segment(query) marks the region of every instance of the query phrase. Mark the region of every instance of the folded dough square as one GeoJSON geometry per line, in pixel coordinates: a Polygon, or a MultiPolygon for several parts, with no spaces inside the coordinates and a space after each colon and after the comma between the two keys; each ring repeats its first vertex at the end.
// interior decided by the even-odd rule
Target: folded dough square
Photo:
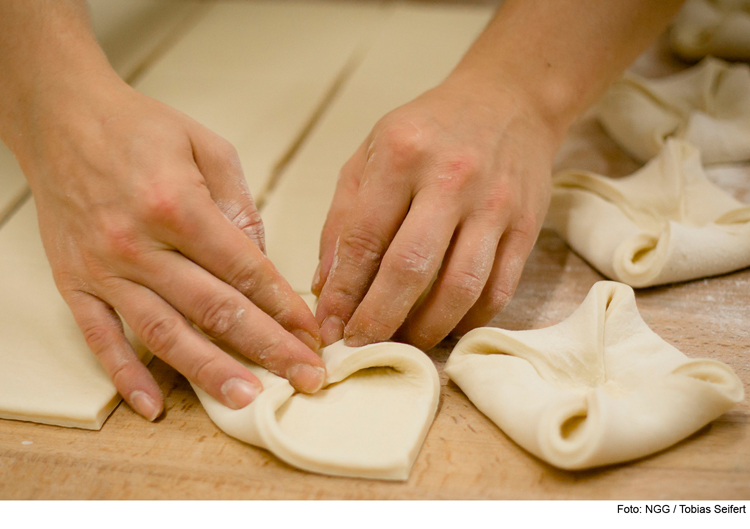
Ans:
{"type": "Polygon", "coordinates": [[[556,325],[539,330],[511,331],[495,328],[479,328],[468,333],[457,343],[444,370],[477,407],[519,445],[539,458],[559,468],[577,470],[622,462],[642,457],[671,446],[718,417],[744,398],[743,384],[728,365],[708,359],[691,360],[649,329],[637,311],[633,290],[625,285],[613,282],[599,282],[594,285],[580,307],[567,319],[556,325]]]}
{"type": "Polygon", "coordinates": [[[355,348],[346,347],[341,341],[322,349],[322,355],[327,371],[327,380],[323,389],[313,395],[297,393],[286,379],[277,376],[241,357],[236,357],[261,380],[265,389],[251,404],[241,410],[233,410],[224,406],[193,384],[194,389],[212,421],[227,434],[247,443],[266,449],[288,464],[304,470],[330,475],[395,480],[406,480],[435,416],[440,390],[438,374],[432,361],[419,349],[405,344],[386,342],[355,348]]]}
{"type": "Polygon", "coordinates": [[[595,108],[596,115],[607,133],[623,148],[640,161],[648,161],[659,153],[668,137],[684,139],[697,147],[702,153],[703,162],[707,164],[741,162],[750,160],[750,68],[746,65],[733,65],[710,57],[693,67],[674,75],[656,79],[646,79],[629,72],[607,91],[595,108]]]}
{"type": "Polygon", "coordinates": [[[708,180],[701,164],[700,154],[696,148],[681,140],[669,140],[659,156],[635,173],[623,178],[613,179],[583,171],[566,171],[554,176],[551,204],[545,224],[554,230],[580,255],[605,276],[638,288],[689,280],[726,273],[750,266],[750,206],[741,203],[708,180]]]}
{"type": "Polygon", "coordinates": [[[709,55],[731,60],[750,60],[750,0],[688,0],[676,18],[669,34],[672,50],[682,58],[691,61],[699,60],[709,55]]]}

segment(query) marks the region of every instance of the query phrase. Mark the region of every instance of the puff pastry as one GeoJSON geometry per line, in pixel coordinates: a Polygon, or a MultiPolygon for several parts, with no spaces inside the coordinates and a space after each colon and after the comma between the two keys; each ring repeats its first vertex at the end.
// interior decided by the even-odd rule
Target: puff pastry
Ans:
{"type": "Polygon", "coordinates": [[[696,148],[681,140],[669,140],[660,155],[638,171],[624,178],[612,179],[584,171],[566,171],[554,176],[551,202],[546,224],[553,229],[579,254],[604,275],[637,288],[689,280],[726,273],[750,266],[750,206],[741,203],[709,181],[701,165],[700,154],[696,148]]]}
{"type": "Polygon", "coordinates": [[[264,391],[248,406],[240,410],[230,410],[197,387],[193,386],[213,422],[230,436],[268,450],[287,463],[304,470],[331,475],[394,480],[406,480],[435,415],[440,389],[438,374],[431,360],[419,350],[409,345],[387,342],[352,349],[338,342],[322,350],[328,374],[326,386],[314,395],[296,394],[288,381],[238,357],[263,383],[264,391]]]}
{"type": "Polygon", "coordinates": [[[688,0],[676,18],[669,34],[672,50],[685,60],[698,60],[709,55],[727,59],[742,60],[750,60],[750,0],[688,0]]]}
{"type": "Polygon", "coordinates": [[[671,446],[718,417],[744,398],[743,384],[729,366],[706,358],[691,360],[649,329],[638,313],[632,289],[620,283],[600,282],[595,284],[582,304],[569,318],[554,326],[533,331],[508,331],[496,328],[478,328],[467,334],[459,341],[448,360],[445,371],[475,405],[519,445],[542,460],[560,468],[574,470],[612,464],[639,458],[671,446]]]}
{"type": "Polygon", "coordinates": [[[645,79],[629,72],[608,90],[595,108],[598,119],[611,137],[625,150],[640,161],[647,161],[657,155],[668,137],[685,139],[701,150],[704,164],[741,162],[750,160],[750,68],[746,65],[730,65],[718,59],[707,58],[696,66],[674,75],[656,79],[645,79]]]}

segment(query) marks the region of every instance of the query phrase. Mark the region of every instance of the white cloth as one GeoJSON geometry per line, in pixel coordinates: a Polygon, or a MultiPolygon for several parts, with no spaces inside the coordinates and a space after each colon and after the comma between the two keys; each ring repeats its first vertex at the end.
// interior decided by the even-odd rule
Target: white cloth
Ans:
{"type": "Polygon", "coordinates": [[[258,377],[264,385],[264,391],[247,407],[237,410],[227,408],[193,384],[196,393],[213,422],[230,436],[268,450],[287,463],[304,470],[333,475],[394,480],[406,480],[436,413],[440,390],[438,374],[431,360],[417,348],[404,344],[386,342],[355,348],[347,347],[340,341],[323,349],[322,355],[327,369],[326,386],[314,395],[296,393],[288,381],[242,358],[236,357],[258,377]]]}
{"type": "Polygon", "coordinates": [[[732,369],[723,363],[706,359],[691,360],[649,329],[638,314],[632,289],[620,283],[600,282],[593,286],[583,303],[569,318],[554,326],[539,330],[511,331],[495,328],[479,328],[468,333],[457,343],[444,370],[475,405],[521,447],[552,465],[565,469],[583,469],[636,459],[671,446],[718,417],[744,398],[743,385],[732,369]]]}
{"type": "Polygon", "coordinates": [[[750,266],[750,206],[740,203],[707,179],[697,149],[682,140],[669,140],[660,155],[638,171],[624,178],[613,179],[583,171],[564,171],[553,178],[552,198],[546,222],[547,226],[553,229],[580,255],[605,276],[638,288],[689,280],[726,273],[750,266]]]}
{"type": "Polygon", "coordinates": [[[659,153],[668,137],[685,139],[700,149],[705,164],[744,162],[750,160],[750,68],[746,65],[730,65],[715,58],[707,58],[696,66],[674,75],[656,79],[645,79],[629,72],[607,91],[595,108],[596,115],[606,131],[620,146],[640,161],[648,161],[659,153]]]}
{"type": "Polygon", "coordinates": [[[741,60],[750,60],[750,0],[688,0],[676,18],[669,34],[672,50],[683,59],[695,61],[710,55],[726,59],[741,60]]]}

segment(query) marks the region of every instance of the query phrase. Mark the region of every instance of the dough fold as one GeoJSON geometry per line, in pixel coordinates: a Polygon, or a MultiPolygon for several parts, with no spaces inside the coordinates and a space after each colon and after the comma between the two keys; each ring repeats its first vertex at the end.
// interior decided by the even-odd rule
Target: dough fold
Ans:
{"type": "Polygon", "coordinates": [[[456,345],[444,370],[476,406],[520,446],[539,458],[559,468],[576,470],[623,462],[648,455],[673,445],[718,417],[744,398],[743,384],[732,370],[723,363],[706,359],[691,360],[649,329],[637,311],[633,289],[614,281],[595,283],[582,304],[569,318],[552,327],[528,331],[508,331],[496,328],[479,328],[468,333],[456,345]]]}
{"type": "Polygon", "coordinates": [[[750,159],[750,68],[746,65],[730,65],[723,61],[709,57],[694,67],[674,75],[657,79],[645,79],[629,72],[607,91],[595,108],[596,115],[608,134],[623,148],[638,160],[645,162],[657,155],[669,137],[685,139],[700,149],[705,164],[744,162],[750,159]]]}
{"type": "Polygon", "coordinates": [[[566,171],[554,176],[551,203],[546,224],[553,229],[579,254],[604,275],[637,288],[683,281],[726,273],[750,266],[750,206],[741,203],[709,181],[701,165],[700,154],[696,148],[681,140],[669,140],[660,155],[638,171],[624,178],[614,179],[584,171],[566,171]]]}
{"type": "Polygon", "coordinates": [[[194,389],[212,421],[227,434],[247,443],[266,449],[287,463],[300,469],[331,475],[396,480],[406,480],[436,413],[440,389],[438,374],[431,360],[417,348],[404,344],[385,342],[353,349],[338,342],[323,349],[322,355],[327,369],[327,380],[324,388],[314,395],[296,393],[287,380],[235,355],[245,365],[261,380],[265,389],[251,404],[240,410],[233,410],[224,406],[193,384],[194,389]]]}
{"type": "Polygon", "coordinates": [[[750,0],[688,0],[676,18],[669,34],[671,48],[677,55],[689,61],[696,61],[710,55],[731,60],[750,60],[750,0]]]}

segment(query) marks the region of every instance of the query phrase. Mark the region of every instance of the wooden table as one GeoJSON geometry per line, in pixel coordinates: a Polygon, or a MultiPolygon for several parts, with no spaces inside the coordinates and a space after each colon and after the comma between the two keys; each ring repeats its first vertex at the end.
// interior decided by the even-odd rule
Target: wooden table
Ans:
{"type": "MultiPolygon", "coordinates": [[[[401,483],[321,476],[296,470],[266,452],[230,438],[212,424],[186,380],[157,358],[150,366],[165,395],[166,414],[154,424],[144,421],[125,404],[119,406],[99,432],[0,420],[0,498],[95,499],[471,499],[750,499],[750,408],[745,401],[708,426],[668,450],[632,463],[583,472],[561,471],[547,465],[518,447],[468,401],[459,389],[442,374],[442,367],[456,341],[447,341],[429,352],[441,373],[442,389],[439,411],[408,481],[401,483]]],[[[637,292],[639,311],[652,329],[690,357],[706,357],[729,363],[750,391],[750,269],[725,276],[637,292]]],[[[579,305],[594,282],[603,279],[565,245],[554,233],[544,230],[531,256],[514,300],[492,324],[509,329],[541,328],[561,321],[579,305]]],[[[555,167],[580,167],[622,176],[638,166],[621,153],[589,116],[574,126],[555,167]]],[[[750,167],[713,171],[712,177],[745,201],[750,201],[750,167]]],[[[676,67],[663,59],[658,46],[636,65],[641,70],[663,72],[676,67]]]]}

